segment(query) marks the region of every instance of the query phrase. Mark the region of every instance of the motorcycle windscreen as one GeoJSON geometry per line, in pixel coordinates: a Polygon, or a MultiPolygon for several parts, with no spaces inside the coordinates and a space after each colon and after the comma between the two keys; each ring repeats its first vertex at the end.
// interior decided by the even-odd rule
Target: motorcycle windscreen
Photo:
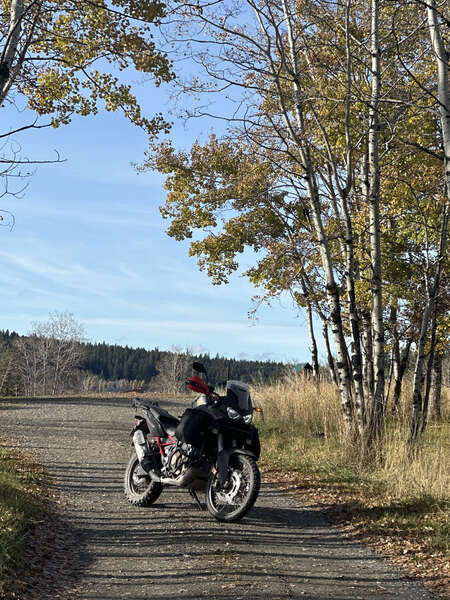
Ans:
{"type": "Polygon", "coordinates": [[[198,448],[201,448],[206,434],[211,428],[213,424],[213,419],[211,415],[199,409],[186,409],[176,430],[176,438],[183,442],[198,448]]]}

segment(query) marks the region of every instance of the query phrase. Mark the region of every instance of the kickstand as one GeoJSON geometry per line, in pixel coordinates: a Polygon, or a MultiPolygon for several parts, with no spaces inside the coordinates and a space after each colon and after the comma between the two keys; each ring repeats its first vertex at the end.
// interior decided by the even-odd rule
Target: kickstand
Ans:
{"type": "Polygon", "coordinates": [[[201,503],[196,492],[193,490],[189,490],[189,493],[191,496],[195,501],[201,511],[204,511],[205,509],[205,508],[201,503]]]}

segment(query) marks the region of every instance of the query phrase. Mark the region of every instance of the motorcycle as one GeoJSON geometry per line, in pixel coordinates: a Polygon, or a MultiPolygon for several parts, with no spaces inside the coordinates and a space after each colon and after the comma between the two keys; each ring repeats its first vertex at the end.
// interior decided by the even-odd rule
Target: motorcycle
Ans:
{"type": "Polygon", "coordinates": [[[149,506],[157,500],[165,486],[174,486],[188,490],[200,509],[205,510],[197,495],[197,491],[204,491],[208,511],[220,522],[234,522],[242,518],[254,505],[260,490],[260,474],[257,463],[260,453],[259,431],[251,423],[254,410],[252,405],[248,385],[239,381],[226,381],[226,396],[220,396],[214,392],[214,386],[209,385],[199,374],[208,375],[202,363],[195,362],[192,367],[195,373],[186,383],[189,388],[199,393],[190,407],[178,418],[161,408],[157,402],[135,400],[132,405],[142,413],[135,415],[137,425],[131,430],[133,452],[126,468],[124,480],[124,491],[129,502],[136,506],[149,506]]]}

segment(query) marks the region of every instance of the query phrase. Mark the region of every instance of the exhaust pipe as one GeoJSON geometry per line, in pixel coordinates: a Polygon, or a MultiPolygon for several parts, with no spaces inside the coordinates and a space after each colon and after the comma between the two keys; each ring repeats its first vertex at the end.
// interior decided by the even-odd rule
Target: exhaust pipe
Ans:
{"type": "Polygon", "coordinates": [[[157,482],[161,482],[160,476],[152,469],[153,465],[153,461],[150,455],[149,450],[148,443],[142,431],[138,429],[133,435],[133,442],[139,463],[141,467],[145,472],[153,481],[157,482]]]}
{"type": "Polygon", "coordinates": [[[175,479],[163,477],[159,480],[163,484],[175,486],[180,487],[186,487],[192,483],[193,481],[201,479],[206,481],[207,477],[204,472],[198,469],[192,468],[187,470],[184,474],[175,479]]]}
{"type": "Polygon", "coordinates": [[[147,442],[143,433],[139,428],[134,433],[132,438],[136,453],[140,464],[142,463],[145,457],[149,455],[149,450],[147,442]]]}

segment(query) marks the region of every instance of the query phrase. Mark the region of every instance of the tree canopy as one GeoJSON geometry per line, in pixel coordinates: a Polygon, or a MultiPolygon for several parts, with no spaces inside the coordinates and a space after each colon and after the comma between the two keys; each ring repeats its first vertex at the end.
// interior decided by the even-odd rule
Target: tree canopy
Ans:
{"type": "MultiPolygon", "coordinates": [[[[2,0],[0,18],[0,106],[15,105],[21,112],[24,98],[28,107],[34,114],[29,120],[4,129],[0,135],[7,143],[13,134],[20,131],[48,126],[58,127],[69,123],[74,115],[85,116],[95,114],[101,109],[120,111],[135,125],[143,128],[151,138],[163,130],[167,132],[169,126],[162,114],[144,115],[127,79],[126,70],[130,68],[148,75],[156,86],[173,78],[170,61],[155,43],[153,34],[164,14],[164,4],[156,0],[2,0]]],[[[5,177],[12,174],[17,165],[33,162],[22,157],[20,151],[6,143],[2,147],[2,172],[5,177]]]]}
{"type": "Polygon", "coordinates": [[[172,43],[194,60],[199,69],[192,81],[181,85],[200,98],[196,116],[213,114],[215,105],[207,100],[216,91],[227,96],[229,113],[216,116],[229,121],[226,133],[195,144],[186,152],[169,141],[151,149],[143,167],[156,168],[166,175],[167,201],[160,211],[170,222],[168,233],[177,239],[191,238],[190,251],[216,283],[225,283],[230,272],[238,267],[240,254],[247,245],[257,252],[254,266],[246,271],[253,282],[263,287],[266,299],[289,290],[300,306],[311,306],[334,336],[335,366],[347,428],[369,445],[379,436],[387,404],[385,367],[387,351],[398,364],[401,349],[409,348],[412,340],[418,349],[412,438],[417,439],[417,417],[427,411],[418,395],[424,378],[424,345],[432,340],[447,293],[441,276],[448,258],[445,253],[448,224],[448,159],[450,151],[446,141],[446,122],[450,120],[450,101],[448,97],[448,54],[440,50],[448,43],[448,10],[443,3],[404,3],[381,0],[333,2],[317,0],[233,3],[223,0],[217,3],[186,3],[171,8],[179,15],[178,29],[171,28],[172,43]]]}

